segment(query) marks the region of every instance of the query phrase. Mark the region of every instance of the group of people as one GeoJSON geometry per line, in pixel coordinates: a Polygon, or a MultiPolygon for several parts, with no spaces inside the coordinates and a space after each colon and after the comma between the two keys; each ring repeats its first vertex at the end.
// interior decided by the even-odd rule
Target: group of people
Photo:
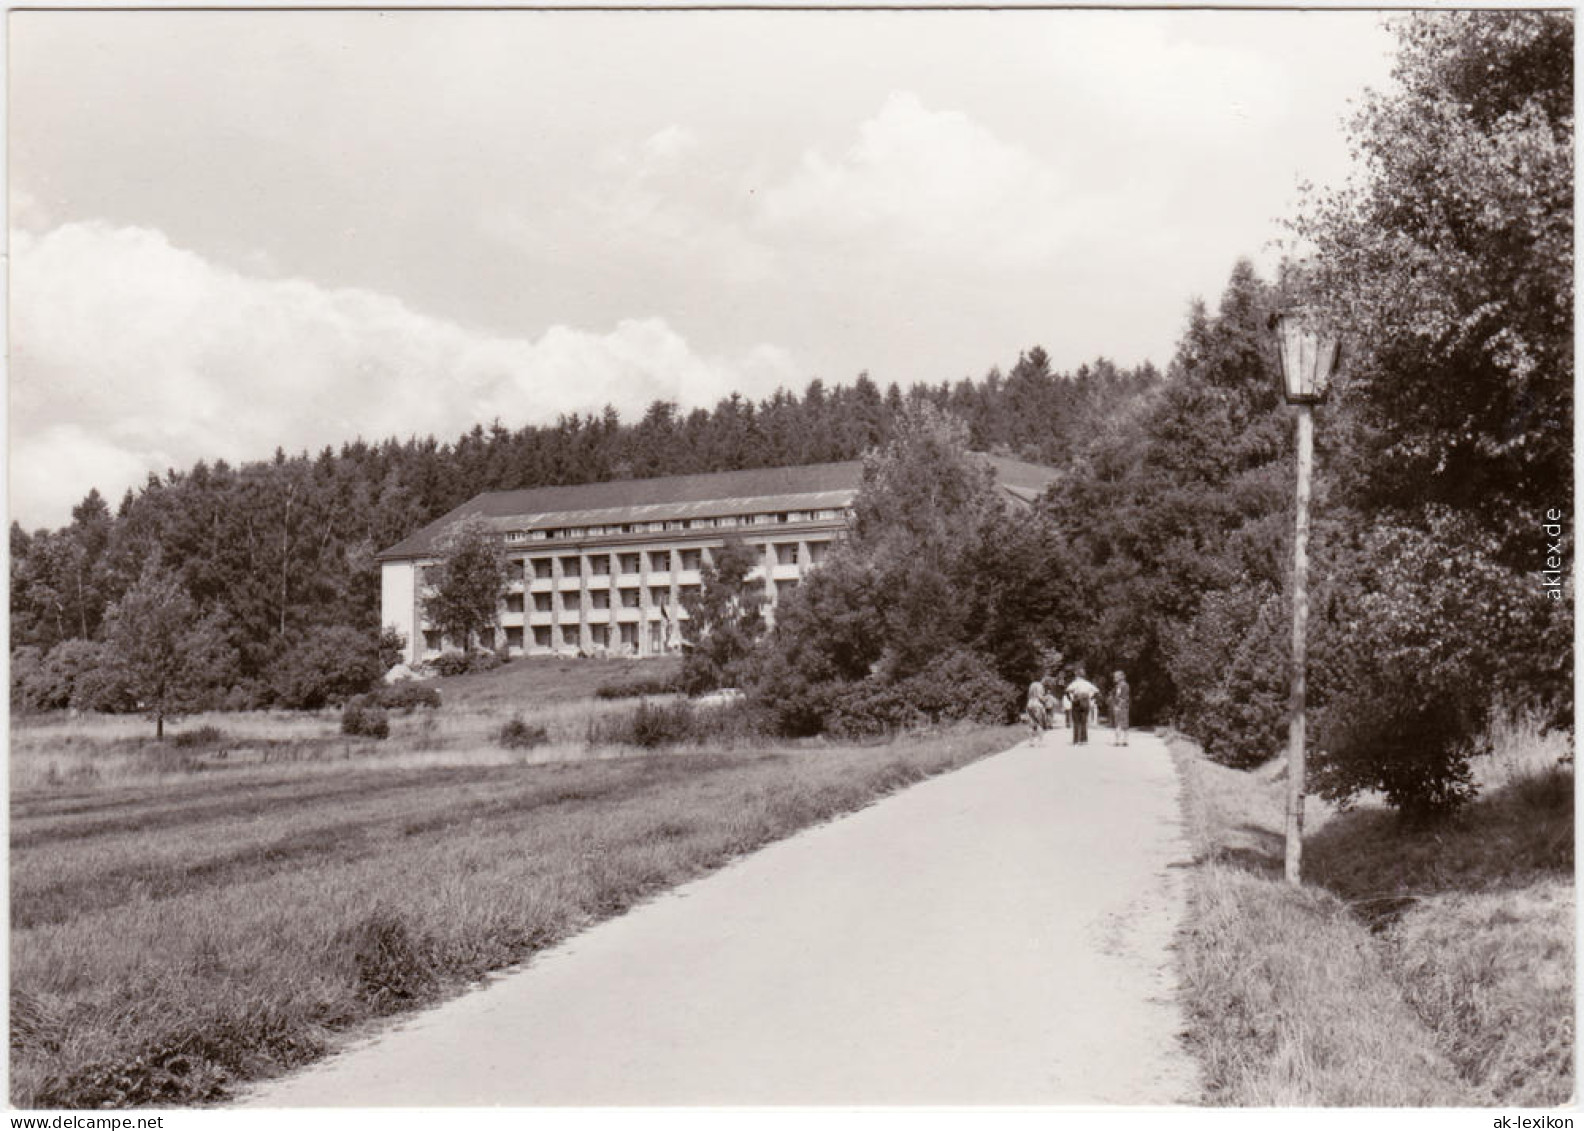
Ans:
{"type": "Polygon", "coordinates": [[[1088,726],[1098,723],[1099,706],[1102,696],[1107,700],[1114,730],[1113,745],[1128,745],[1130,690],[1124,673],[1119,670],[1113,674],[1111,690],[1106,693],[1086,678],[1084,667],[1079,665],[1072,680],[1061,688],[1060,700],[1039,677],[1030,684],[1024,716],[1036,740],[1047,730],[1055,728],[1058,710],[1065,726],[1071,730],[1073,745],[1088,743],[1088,726]]]}

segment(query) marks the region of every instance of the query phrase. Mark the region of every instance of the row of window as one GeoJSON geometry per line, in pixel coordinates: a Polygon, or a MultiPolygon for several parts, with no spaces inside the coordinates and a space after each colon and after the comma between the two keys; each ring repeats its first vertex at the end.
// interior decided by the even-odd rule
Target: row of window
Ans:
{"type": "MultiPolygon", "coordinates": [[[[534,612],[542,613],[556,611],[556,597],[560,597],[560,612],[575,613],[582,607],[577,593],[558,594],[546,592],[532,594],[534,612]]],[[[617,589],[616,604],[623,608],[641,608],[641,589],[636,586],[617,589]]],[[[669,607],[673,605],[669,586],[650,586],[649,590],[651,607],[669,607]]],[[[589,592],[590,607],[594,609],[608,609],[612,607],[612,595],[610,590],[596,589],[589,592]]],[[[520,613],[525,611],[525,596],[519,592],[506,595],[505,606],[508,613],[520,613]]],[[[679,604],[699,592],[701,586],[695,585],[680,586],[679,604]]]]}
{"type": "MultiPolygon", "coordinates": [[[[637,655],[641,636],[647,639],[649,652],[659,652],[665,647],[667,627],[665,623],[655,621],[645,625],[634,623],[588,625],[589,645],[597,650],[615,647],[637,655]]],[[[530,626],[534,645],[538,648],[562,647],[577,648],[582,646],[582,626],[576,620],[556,626],[530,626]]],[[[521,626],[504,626],[505,643],[509,649],[522,649],[526,630],[521,626]]],[[[438,630],[426,629],[423,633],[425,648],[431,652],[441,650],[446,640],[438,630]]],[[[796,587],[797,581],[785,581],[776,586],[783,595],[796,587]]],[[[522,599],[519,594],[508,599],[508,607],[521,611],[522,599]]],[[[539,605],[539,598],[549,599],[552,595],[536,595],[536,607],[548,612],[549,604],[539,605]]],[[[576,612],[577,606],[570,603],[565,611],[576,612]]],[[[637,590],[622,590],[624,594],[631,593],[636,600],[637,590]]],[[[661,593],[669,600],[668,591],[656,590],[661,593]]],[[[685,592],[698,587],[684,587],[685,592]]],[[[596,604],[597,609],[609,606],[596,604]]]]}
{"type": "MultiPolygon", "coordinates": [[[[561,577],[580,577],[586,559],[590,576],[609,576],[613,571],[628,575],[642,572],[644,554],[647,554],[649,572],[694,571],[702,568],[704,561],[702,549],[662,550],[560,557],[561,577]]],[[[508,564],[509,578],[514,581],[523,581],[530,567],[535,579],[549,579],[554,576],[553,559],[547,556],[530,559],[513,559],[508,564]]],[[[772,543],[776,562],[782,565],[800,564],[801,556],[800,542],[772,543]]],[[[810,564],[817,564],[822,561],[829,547],[829,542],[808,542],[810,564]]],[[[434,579],[426,571],[426,580],[434,579]]]]}
{"type": "MultiPolygon", "coordinates": [[[[658,652],[664,648],[666,627],[657,623],[646,627],[636,624],[622,624],[615,626],[614,636],[610,625],[594,625],[589,627],[590,646],[596,649],[608,649],[615,645],[620,648],[634,653],[638,650],[641,633],[647,637],[650,652],[658,652]]],[[[534,646],[538,648],[562,647],[577,648],[582,646],[580,626],[573,624],[553,628],[549,626],[536,626],[531,629],[534,646]]],[[[510,626],[505,629],[505,643],[509,649],[521,650],[524,646],[525,632],[522,626],[510,626]]],[[[423,633],[426,649],[431,652],[439,651],[445,645],[441,632],[429,630],[423,633]]]]}
{"type": "Polygon", "coordinates": [[[834,509],[817,510],[776,512],[737,516],[660,520],[619,524],[556,528],[507,532],[505,539],[508,544],[532,541],[576,539],[616,535],[627,535],[782,524],[811,521],[835,521],[841,513],[834,509]]]}

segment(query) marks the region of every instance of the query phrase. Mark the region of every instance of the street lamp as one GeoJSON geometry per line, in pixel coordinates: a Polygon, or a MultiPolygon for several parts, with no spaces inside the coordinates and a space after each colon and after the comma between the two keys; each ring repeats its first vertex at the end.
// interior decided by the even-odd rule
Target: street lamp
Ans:
{"type": "Polygon", "coordinates": [[[1286,818],[1285,877],[1289,883],[1300,884],[1305,786],[1305,679],[1307,615],[1307,569],[1308,517],[1313,449],[1312,407],[1323,400],[1339,351],[1338,338],[1322,326],[1311,309],[1300,307],[1276,315],[1273,320],[1277,336],[1284,397],[1289,404],[1297,406],[1297,474],[1293,588],[1293,663],[1291,680],[1288,771],[1289,783],[1286,818]]]}

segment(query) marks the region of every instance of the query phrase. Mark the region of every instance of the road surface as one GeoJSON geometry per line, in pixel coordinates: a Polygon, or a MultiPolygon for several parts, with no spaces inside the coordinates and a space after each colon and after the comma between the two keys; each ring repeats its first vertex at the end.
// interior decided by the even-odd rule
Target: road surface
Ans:
{"type": "Polygon", "coordinates": [[[1180,825],[1175,777],[1163,741],[1137,733],[1128,747],[1113,747],[1110,730],[1096,727],[1091,744],[1073,748],[1061,730],[903,791],[851,816],[805,831],[579,935],[518,969],[299,1074],[266,1084],[244,1098],[244,1106],[298,1106],[1171,1105],[1197,1101],[1196,1071],[1182,1047],[1171,942],[1183,910],[1187,848],[1180,825]]]}

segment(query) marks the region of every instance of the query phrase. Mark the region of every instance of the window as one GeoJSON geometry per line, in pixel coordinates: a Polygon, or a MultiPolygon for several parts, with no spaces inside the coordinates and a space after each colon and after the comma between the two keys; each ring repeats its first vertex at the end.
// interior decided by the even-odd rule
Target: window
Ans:
{"type": "Polygon", "coordinates": [[[545,540],[548,536],[548,532],[544,530],[535,530],[530,532],[529,539],[535,541],[545,540]]]}
{"type": "Polygon", "coordinates": [[[667,572],[670,568],[670,551],[650,551],[650,572],[667,572]]]}
{"type": "Polygon", "coordinates": [[[629,647],[636,650],[638,642],[638,625],[631,623],[624,623],[619,626],[619,633],[621,644],[625,647],[629,647]]]}
{"type": "Polygon", "coordinates": [[[640,589],[634,588],[619,589],[621,606],[625,608],[636,608],[640,607],[641,599],[640,589]]]}
{"type": "Polygon", "coordinates": [[[581,574],[581,559],[576,556],[561,558],[561,567],[563,577],[579,577],[581,574]]]}
{"type": "Polygon", "coordinates": [[[548,593],[538,593],[534,595],[534,611],[540,613],[548,613],[553,611],[552,600],[552,594],[548,593]]]}
{"type": "Polygon", "coordinates": [[[601,576],[609,574],[609,556],[604,554],[591,556],[589,559],[592,575],[601,576]]]}
{"type": "Polygon", "coordinates": [[[652,606],[664,608],[670,604],[670,591],[668,587],[659,586],[651,587],[650,594],[650,602],[652,606]]]}
{"type": "Polygon", "coordinates": [[[578,626],[574,625],[566,625],[561,628],[562,643],[567,646],[578,647],[580,639],[580,631],[578,626]]]}
{"type": "Polygon", "coordinates": [[[837,512],[833,509],[823,509],[815,512],[814,516],[816,520],[825,521],[831,521],[837,519],[837,512]]]}
{"type": "Polygon", "coordinates": [[[524,610],[524,596],[520,593],[513,593],[506,596],[505,605],[507,613],[522,613],[524,610]]]}
{"type": "Polygon", "coordinates": [[[508,562],[508,581],[520,582],[525,579],[525,563],[523,559],[513,559],[508,562]]]}
{"type": "Polygon", "coordinates": [[[686,570],[699,570],[702,565],[702,549],[689,549],[681,552],[681,569],[686,570]]]}
{"type": "Polygon", "coordinates": [[[716,520],[717,527],[726,528],[735,527],[739,524],[740,520],[738,516],[723,516],[716,520]]]}
{"type": "Polygon", "coordinates": [[[604,648],[608,647],[609,639],[608,625],[596,625],[591,628],[591,642],[594,647],[600,648],[604,648]]]}
{"type": "Polygon", "coordinates": [[[780,543],[775,546],[777,563],[784,565],[796,565],[799,560],[799,545],[795,543],[780,543]]]}
{"type": "Polygon", "coordinates": [[[828,555],[830,543],[826,541],[808,543],[809,557],[809,564],[814,565],[821,563],[828,555]]]}
{"type": "Polygon", "coordinates": [[[550,648],[552,641],[552,634],[549,626],[538,626],[533,629],[534,643],[536,647],[545,648],[550,648]]]}
{"type": "Polygon", "coordinates": [[[610,594],[608,590],[593,590],[590,595],[593,609],[608,609],[610,606],[610,594]]]}
{"type": "Polygon", "coordinates": [[[620,571],[625,574],[633,574],[641,571],[641,555],[637,553],[625,553],[620,556],[620,571]]]}
{"type": "Polygon", "coordinates": [[[438,651],[442,643],[442,635],[439,631],[433,630],[425,630],[423,634],[424,644],[426,651],[438,651]]]}
{"type": "Polygon", "coordinates": [[[521,649],[523,645],[523,630],[521,626],[508,626],[505,631],[507,647],[515,649],[521,649]]]}
{"type": "Polygon", "coordinates": [[[506,533],[505,540],[508,543],[519,543],[526,540],[528,536],[526,532],[520,531],[515,531],[506,533]]]}
{"type": "Polygon", "coordinates": [[[553,575],[552,560],[548,558],[536,558],[532,560],[535,579],[550,579],[553,575]]]}
{"type": "Polygon", "coordinates": [[[685,585],[680,587],[679,598],[682,607],[686,607],[688,602],[696,600],[699,596],[701,592],[701,586],[697,585],[685,585]]]}

